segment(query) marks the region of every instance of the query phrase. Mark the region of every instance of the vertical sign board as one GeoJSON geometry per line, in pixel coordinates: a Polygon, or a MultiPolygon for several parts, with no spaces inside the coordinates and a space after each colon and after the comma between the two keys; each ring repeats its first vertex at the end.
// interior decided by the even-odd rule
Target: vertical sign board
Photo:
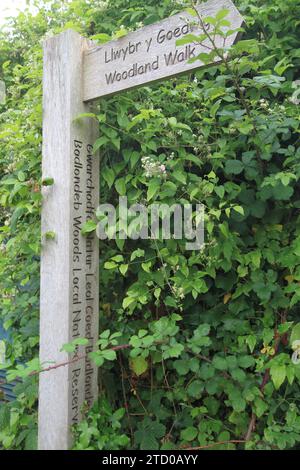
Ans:
{"type": "MultiPolygon", "coordinates": [[[[88,119],[75,120],[79,115],[90,111],[87,103],[98,98],[205,66],[200,61],[188,62],[202,52],[207,52],[210,43],[206,40],[201,44],[176,45],[176,41],[190,33],[198,35],[203,31],[195,24],[196,18],[184,12],[154,25],[147,26],[122,38],[97,47],[70,30],[46,41],[44,49],[44,67],[43,178],[54,178],[54,185],[43,188],[42,234],[40,346],[40,359],[43,366],[50,363],[67,365],[40,375],[39,406],[39,450],[63,450],[71,447],[71,426],[80,422],[83,403],[91,406],[97,396],[97,369],[88,358],[88,353],[95,349],[98,336],[99,307],[98,242],[94,236],[83,237],[80,232],[84,223],[92,218],[99,201],[99,159],[92,151],[93,145],[98,136],[97,124],[88,119]],[[60,352],[62,345],[77,338],[89,338],[89,345],[78,349],[74,354],[60,352]]],[[[231,24],[223,30],[240,28],[244,21],[230,0],[210,0],[196,8],[202,17],[214,16],[222,9],[228,9],[227,19],[231,24]]],[[[234,32],[226,40],[225,47],[232,45],[238,36],[234,32]]],[[[215,36],[216,47],[224,46],[223,38],[215,36]]]]}
{"type": "Polygon", "coordinates": [[[99,254],[97,238],[92,235],[84,238],[80,232],[84,223],[93,217],[99,202],[99,158],[93,154],[93,145],[98,136],[98,126],[89,119],[75,120],[82,113],[90,111],[89,106],[84,104],[82,96],[82,60],[83,52],[90,44],[73,31],[69,31],[47,40],[44,47],[43,152],[43,178],[54,178],[54,185],[43,188],[42,231],[40,346],[40,363],[50,365],[50,361],[57,364],[76,360],[72,364],[40,375],[39,406],[39,449],[69,449],[71,444],[70,427],[80,421],[82,404],[86,401],[90,406],[97,397],[97,370],[88,358],[76,361],[77,357],[84,356],[96,348],[98,333],[99,308],[98,304],[99,286],[98,272],[99,254]],[[77,338],[86,338],[90,340],[88,346],[78,348],[76,352],[70,355],[60,351],[63,345],[77,338]],[[46,237],[51,231],[51,237],[46,237]]]}

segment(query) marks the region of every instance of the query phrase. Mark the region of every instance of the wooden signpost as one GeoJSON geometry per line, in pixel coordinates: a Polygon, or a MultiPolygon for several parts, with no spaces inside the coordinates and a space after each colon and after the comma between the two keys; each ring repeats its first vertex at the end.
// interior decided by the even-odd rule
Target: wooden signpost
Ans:
{"type": "MultiPolygon", "coordinates": [[[[205,66],[199,61],[188,63],[201,52],[207,52],[206,44],[190,44],[178,47],[175,42],[188,34],[201,34],[201,29],[192,24],[198,19],[184,12],[104,45],[96,46],[73,31],[67,31],[46,41],[44,46],[43,153],[43,178],[45,182],[43,189],[40,329],[40,359],[43,366],[66,363],[67,365],[40,375],[39,405],[39,450],[68,450],[72,444],[71,426],[78,424],[82,416],[82,408],[85,403],[90,407],[97,398],[97,367],[89,360],[88,353],[95,349],[98,336],[99,308],[99,258],[98,239],[93,235],[82,237],[81,230],[86,221],[91,220],[99,202],[99,156],[93,154],[93,145],[98,136],[97,124],[88,118],[76,119],[80,114],[89,113],[92,100],[196,69],[205,66]],[[79,346],[75,353],[69,354],[61,351],[62,346],[79,338],[88,338],[88,346],[79,346]],[[47,185],[48,180],[53,180],[53,184],[47,185]]],[[[214,16],[222,9],[227,8],[230,12],[226,18],[231,24],[229,29],[239,28],[244,21],[231,0],[211,0],[197,8],[202,17],[214,16]]],[[[237,32],[227,38],[226,48],[236,41],[237,32]]],[[[223,46],[223,38],[215,37],[217,47],[223,46]]]]}

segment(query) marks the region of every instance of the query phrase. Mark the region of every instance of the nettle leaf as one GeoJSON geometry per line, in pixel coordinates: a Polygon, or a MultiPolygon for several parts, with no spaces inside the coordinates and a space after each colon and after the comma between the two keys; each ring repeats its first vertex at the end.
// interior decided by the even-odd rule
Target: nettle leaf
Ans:
{"type": "Polygon", "coordinates": [[[126,185],[125,178],[119,178],[115,183],[115,187],[120,196],[125,196],[126,194],[126,185]]]}
{"type": "Polygon", "coordinates": [[[101,171],[101,175],[107,183],[109,187],[110,188],[111,188],[115,180],[115,174],[113,170],[113,169],[107,167],[102,170],[101,171]]]}

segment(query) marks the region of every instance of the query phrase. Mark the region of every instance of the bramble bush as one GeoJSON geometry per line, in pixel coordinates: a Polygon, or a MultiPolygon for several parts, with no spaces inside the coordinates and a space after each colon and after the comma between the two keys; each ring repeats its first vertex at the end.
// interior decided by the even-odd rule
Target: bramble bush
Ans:
{"type": "MultiPolygon", "coordinates": [[[[101,152],[101,201],[117,205],[119,196],[128,196],[128,203],[202,203],[205,207],[205,247],[202,251],[187,252],[183,240],[101,241],[100,260],[101,275],[100,352],[93,355],[100,368],[100,399],[75,431],[75,449],[173,449],[214,445],[213,449],[299,449],[300,437],[299,347],[300,255],[299,183],[300,169],[299,131],[300,64],[298,0],[239,0],[234,2],[246,20],[241,40],[228,51],[213,50],[210,57],[221,55],[221,64],[200,70],[192,74],[100,100],[97,115],[101,138],[94,144],[101,152]],[[110,341],[131,348],[109,351],[110,341]],[[155,172],[149,171],[149,158],[154,164],[155,172]]],[[[42,39],[70,27],[100,43],[161,19],[192,5],[170,0],[143,2],[139,0],[92,1],[74,0],[67,5],[54,1],[38,0],[38,15],[22,14],[11,22],[9,33],[0,33],[1,77],[8,87],[7,103],[0,107],[0,244],[1,320],[12,336],[6,353],[10,369],[37,356],[39,287],[41,151],[42,107],[41,103],[42,39]]],[[[28,449],[36,447],[36,414],[37,376],[27,376],[17,387],[17,401],[0,405],[0,444],[3,448],[28,449]]],[[[226,11],[204,22],[217,29],[226,24],[226,11]]],[[[29,364],[29,372],[37,366],[34,361],[29,364]]]]}

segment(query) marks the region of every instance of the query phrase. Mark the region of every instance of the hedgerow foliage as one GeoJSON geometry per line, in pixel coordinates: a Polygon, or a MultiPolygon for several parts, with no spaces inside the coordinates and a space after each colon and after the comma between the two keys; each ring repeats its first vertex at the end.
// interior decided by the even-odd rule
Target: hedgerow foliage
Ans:
{"type": "MultiPolygon", "coordinates": [[[[128,197],[128,203],[203,203],[206,216],[206,245],[202,251],[187,252],[182,241],[101,241],[100,263],[101,271],[101,339],[109,347],[109,333],[119,333],[118,342],[132,347],[110,355],[100,370],[100,401],[76,431],[75,449],[168,449],[204,446],[226,441],[247,441],[215,445],[214,449],[290,449],[300,444],[300,366],[292,362],[291,331],[299,321],[300,281],[300,201],[299,180],[300,172],[298,84],[300,62],[298,0],[240,0],[235,2],[247,22],[241,39],[221,64],[190,75],[101,100],[98,115],[101,138],[96,144],[101,153],[101,201],[117,204],[119,195],[128,197]],[[166,176],[146,173],[144,157],[148,157],[166,169],[166,176]]],[[[0,106],[0,184],[1,250],[0,257],[1,321],[10,329],[12,343],[7,353],[11,365],[35,358],[38,346],[40,221],[40,184],[42,115],[41,96],[42,59],[41,42],[45,35],[59,32],[70,27],[101,42],[163,18],[184,8],[179,2],[150,0],[72,1],[69,6],[40,0],[38,16],[22,15],[13,21],[9,33],[0,35],[0,60],[2,77],[8,88],[7,104],[0,106]]],[[[0,408],[0,445],[5,448],[36,448],[36,378],[30,377],[17,387],[18,401],[0,408]]],[[[296,327],[292,340],[300,339],[296,327]]]]}

